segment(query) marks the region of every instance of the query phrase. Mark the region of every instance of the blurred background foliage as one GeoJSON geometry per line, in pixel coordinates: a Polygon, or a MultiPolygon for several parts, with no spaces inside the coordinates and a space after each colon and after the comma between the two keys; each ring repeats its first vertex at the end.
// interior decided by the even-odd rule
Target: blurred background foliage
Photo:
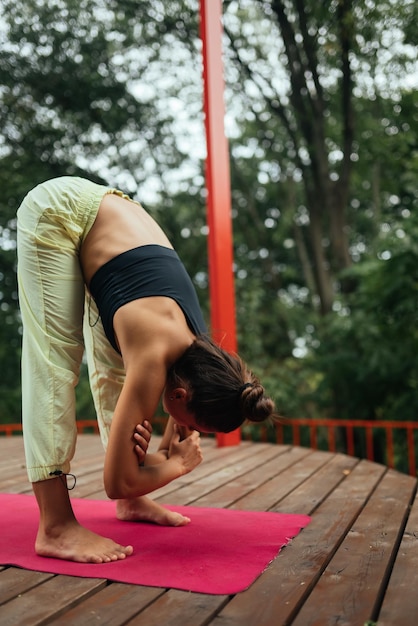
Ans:
{"type": "MultiPolygon", "coordinates": [[[[224,0],[224,32],[226,127],[230,144],[236,293],[239,351],[263,382],[284,416],[403,419],[415,420],[417,407],[418,188],[417,6],[412,0],[224,0]]],[[[167,231],[194,280],[205,315],[209,319],[204,170],[205,146],[202,107],[202,65],[197,0],[12,0],[3,0],[0,10],[0,349],[1,361],[0,422],[20,421],[20,323],[16,288],[15,213],[27,190],[44,180],[59,175],[82,175],[120,188],[142,202],[167,231]]],[[[86,419],[95,417],[84,369],[78,389],[78,416],[86,419]]]]}

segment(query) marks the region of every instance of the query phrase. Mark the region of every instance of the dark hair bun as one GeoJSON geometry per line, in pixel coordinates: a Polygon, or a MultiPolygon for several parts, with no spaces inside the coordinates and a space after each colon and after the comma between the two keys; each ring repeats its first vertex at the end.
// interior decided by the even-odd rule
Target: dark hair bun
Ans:
{"type": "Polygon", "coordinates": [[[275,413],[275,406],[273,400],[265,395],[265,391],[263,386],[257,382],[250,385],[245,385],[245,387],[242,391],[240,400],[242,412],[245,419],[255,422],[262,422],[271,416],[275,413]]]}

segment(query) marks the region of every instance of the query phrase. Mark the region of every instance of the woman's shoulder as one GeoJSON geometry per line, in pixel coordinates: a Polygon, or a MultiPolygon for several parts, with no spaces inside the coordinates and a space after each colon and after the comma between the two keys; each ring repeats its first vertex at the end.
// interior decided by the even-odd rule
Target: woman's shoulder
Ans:
{"type": "Polygon", "coordinates": [[[140,358],[147,353],[156,355],[170,366],[187,348],[194,341],[194,336],[188,326],[183,313],[175,301],[162,295],[134,300],[119,308],[115,314],[113,322],[115,331],[123,358],[128,354],[140,358]]]}

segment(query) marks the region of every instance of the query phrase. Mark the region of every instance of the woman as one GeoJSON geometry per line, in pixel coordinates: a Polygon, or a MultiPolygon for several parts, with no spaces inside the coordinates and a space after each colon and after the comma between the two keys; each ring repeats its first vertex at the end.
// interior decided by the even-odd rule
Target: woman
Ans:
{"type": "Polygon", "coordinates": [[[39,555],[77,561],[98,563],[121,559],[132,553],[132,546],[121,546],[82,527],[73,514],[66,481],[76,442],[75,402],[74,393],[84,349],[87,357],[90,383],[105,451],[104,482],[108,496],[117,500],[118,519],[143,520],[174,526],[188,524],[188,518],[165,509],[144,495],[190,471],[202,460],[198,431],[230,432],[248,418],[258,422],[271,415],[275,407],[260,384],[239,358],[226,353],[208,338],[192,283],[164,232],[143,208],[119,191],[80,178],[64,177],[44,182],[29,193],[18,210],[18,267],[19,295],[23,326],[22,367],[23,428],[27,469],[41,513],[35,548],[39,555]],[[151,420],[161,398],[170,418],[159,451],[155,455],[146,454],[151,432],[151,420]],[[186,428],[186,437],[180,442],[180,427],[186,428]]]}

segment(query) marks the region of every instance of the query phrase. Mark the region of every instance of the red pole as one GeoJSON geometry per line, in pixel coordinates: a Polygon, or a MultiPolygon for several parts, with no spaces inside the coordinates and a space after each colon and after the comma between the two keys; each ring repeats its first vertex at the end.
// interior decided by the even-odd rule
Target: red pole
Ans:
{"type": "MultiPolygon", "coordinates": [[[[200,28],[203,50],[204,108],[207,149],[206,170],[207,203],[209,234],[208,252],[209,256],[209,284],[211,308],[211,324],[213,337],[229,352],[237,352],[233,268],[233,259],[229,151],[224,129],[224,87],[222,53],[222,0],[200,0],[200,28]]],[[[240,430],[227,434],[217,433],[217,446],[237,445],[240,441],[240,430]]]]}

